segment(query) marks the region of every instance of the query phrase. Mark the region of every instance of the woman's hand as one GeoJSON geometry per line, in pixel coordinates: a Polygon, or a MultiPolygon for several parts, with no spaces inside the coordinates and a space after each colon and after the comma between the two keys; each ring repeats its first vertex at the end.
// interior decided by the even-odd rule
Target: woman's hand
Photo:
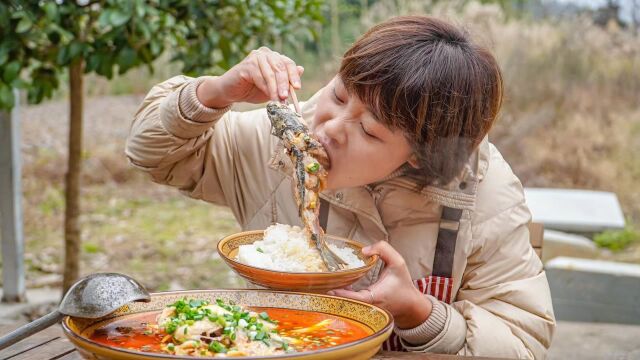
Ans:
{"type": "Polygon", "coordinates": [[[296,89],[301,89],[301,82],[300,77],[304,71],[303,67],[297,65],[293,60],[266,47],[262,47],[257,50],[253,50],[246,58],[219,77],[206,80],[198,87],[197,92],[198,99],[206,106],[216,108],[221,108],[236,102],[261,103],[270,100],[277,101],[287,99],[289,95],[289,87],[290,83],[296,89]]]}
{"type": "Polygon", "coordinates": [[[391,245],[384,241],[380,241],[375,244],[362,249],[363,254],[368,256],[376,254],[384,261],[386,265],[378,281],[368,288],[357,292],[346,289],[337,289],[330,292],[330,294],[350,298],[368,303],[372,303],[387,310],[393,315],[396,326],[403,329],[413,328],[426,321],[431,313],[432,307],[431,301],[414,286],[410,275],[403,258],[391,245]]]}

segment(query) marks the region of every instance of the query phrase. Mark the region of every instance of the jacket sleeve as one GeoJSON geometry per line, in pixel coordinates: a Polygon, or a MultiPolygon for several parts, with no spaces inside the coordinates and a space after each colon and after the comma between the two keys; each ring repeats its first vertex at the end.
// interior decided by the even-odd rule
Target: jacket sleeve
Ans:
{"type": "Polygon", "coordinates": [[[268,169],[267,163],[275,145],[264,109],[245,112],[235,112],[224,109],[211,109],[200,104],[195,94],[198,85],[204,78],[194,79],[182,76],[177,76],[153,87],[143,101],[134,118],[124,152],[133,166],[149,174],[154,182],[176,187],[190,197],[230,207],[242,227],[265,202],[278,177],[275,172],[268,169]]]}
{"type": "Polygon", "coordinates": [[[472,225],[474,249],[468,259],[461,286],[452,305],[440,302],[440,313],[444,314],[440,332],[423,345],[415,346],[402,342],[412,350],[442,353],[456,353],[460,355],[539,359],[545,358],[555,327],[555,322],[548,283],[540,260],[530,244],[528,226],[531,216],[525,202],[521,184],[501,157],[492,160],[491,167],[499,168],[503,165],[503,173],[496,176],[502,180],[487,179],[495,189],[490,192],[487,199],[503,204],[503,208],[485,219],[477,219],[472,225]]]}

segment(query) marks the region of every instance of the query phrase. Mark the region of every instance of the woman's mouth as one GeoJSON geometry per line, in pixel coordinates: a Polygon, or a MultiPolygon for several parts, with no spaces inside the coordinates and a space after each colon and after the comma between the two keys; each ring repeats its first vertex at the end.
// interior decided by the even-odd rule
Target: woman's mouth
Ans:
{"type": "Polygon", "coordinates": [[[317,134],[312,134],[313,137],[317,139],[320,144],[321,144],[323,149],[322,153],[326,154],[326,156],[317,156],[317,159],[323,167],[328,171],[331,167],[331,158],[330,149],[328,145],[329,141],[328,140],[327,142],[325,137],[316,135],[317,134]]]}

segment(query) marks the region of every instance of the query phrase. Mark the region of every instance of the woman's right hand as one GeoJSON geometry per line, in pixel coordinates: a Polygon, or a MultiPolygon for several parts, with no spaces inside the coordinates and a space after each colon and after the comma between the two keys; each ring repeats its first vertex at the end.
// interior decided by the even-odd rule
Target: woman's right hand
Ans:
{"type": "Polygon", "coordinates": [[[289,83],[296,89],[301,89],[301,82],[300,77],[304,70],[302,66],[297,66],[293,60],[266,47],[262,47],[257,50],[253,50],[248,56],[221,76],[208,79],[198,86],[197,95],[203,105],[214,108],[221,108],[236,102],[262,103],[271,100],[277,101],[287,99],[289,95],[289,83]]]}

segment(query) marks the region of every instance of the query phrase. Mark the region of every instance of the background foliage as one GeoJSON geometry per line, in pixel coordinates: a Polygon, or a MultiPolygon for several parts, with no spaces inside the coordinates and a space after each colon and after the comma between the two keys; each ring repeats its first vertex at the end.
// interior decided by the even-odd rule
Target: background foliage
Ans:
{"type": "Polygon", "coordinates": [[[216,73],[227,69],[259,44],[277,42],[294,43],[297,39],[311,41],[314,28],[321,18],[321,0],[274,1],[234,0],[221,2],[216,0],[187,1],[183,0],[105,0],[83,1],[13,1],[0,4],[0,108],[9,109],[13,103],[12,86],[27,90],[29,103],[37,103],[52,96],[53,92],[60,84],[60,77],[74,59],[81,58],[86,62],[85,73],[93,73],[111,79],[116,73],[121,75],[138,66],[145,65],[153,71],[153,61],[170,48],[171,59],[182,63],[182,72],[191,75],[208,71],[216,73]]]}

